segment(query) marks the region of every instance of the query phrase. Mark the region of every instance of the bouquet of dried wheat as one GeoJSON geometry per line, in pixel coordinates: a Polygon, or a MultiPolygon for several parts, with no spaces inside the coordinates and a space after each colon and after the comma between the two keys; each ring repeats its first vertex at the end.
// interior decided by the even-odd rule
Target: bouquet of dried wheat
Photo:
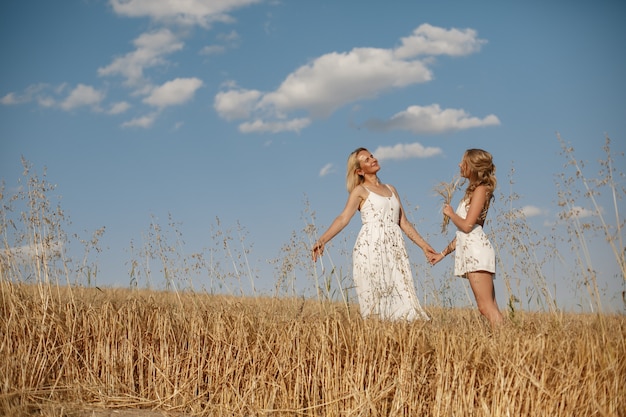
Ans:
{"type": "MultiPolygon", "coordinates": [[[[461,177],[455,176],[451,182],[441,182],[435,186],[434,190],[438,195],[442,197],[444,204],[450,204],[455,191],[460,187],[461,177]]],[[[442,224],[442,233],[446,233],[450,218],[444,214],[442,224]]]]}

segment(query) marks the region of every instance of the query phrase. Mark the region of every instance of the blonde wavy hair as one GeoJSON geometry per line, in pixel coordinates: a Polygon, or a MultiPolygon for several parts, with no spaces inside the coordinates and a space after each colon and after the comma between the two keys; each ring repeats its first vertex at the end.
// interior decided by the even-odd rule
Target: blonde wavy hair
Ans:
{"type": "Polygon", "coordinates": [[[359,153],[362,151],[367,151],[367,148],[359,147],[350,154],[347,160],[346,185],[349,194],[359,185],[364,182],[364,177],[356,173],[357,170],[360,169],[360,162],[357,158],[359,153]]]}
{"type": "Polygon", "coordinates": [[[497,184],[497,180],[495,175],[496,171],[496,167],[493,162],[493,156],[488,152],[481,149],[469,149],[465,151],[462,161],[466,164],[466,169],[469,170],[469,184],[467,188],[463,199],[469,204],[474,191],[478,186],[483,185],[487,188],[487,199],[478,220],[484,222],[491,202],[494,198],[494,191],[497,184]]]}

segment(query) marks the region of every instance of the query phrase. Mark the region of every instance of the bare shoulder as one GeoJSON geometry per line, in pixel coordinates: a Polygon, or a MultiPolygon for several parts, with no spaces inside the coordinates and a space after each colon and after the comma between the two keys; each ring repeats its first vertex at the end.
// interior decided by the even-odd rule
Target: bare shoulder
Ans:
{"type": "Polygon", "coordinates": [[[476,194],[485,196],[488,192],[488,187],[485,185],[481,184],[476,187],[473,193],[476,194]]]}
{"type": "Polygon", "coordinates": [[[470,200],[474,202],[478,201],[480,204],[480,202],[484,202],[487,198],[488,191],[488,187],[484,185],[478,185],[474,190],[470,199],[470,200]]]}
{"type": "Polygon", "coordinates": [[[369,193],[366,188],[362,185],[357,185],[350,193],[348,197],[348,205],[355,205],[355,207],[360,206],[361,203],[367,199],[369,193]]]}
{"type": "Polygon", "coordinates": [[[364,199],[369,195],[369,191],[367,190],[363,184],[358,184],[354,189],[351,194],[353,194],[360,197],[360,198],[364,199]]]}
{"type": "Polygon", "coordinates": [[[396,188],[391,184],[386,184],[386,186],[387,186],[391,189],[394,194],[399,195],[399,194],[396,188]]]}

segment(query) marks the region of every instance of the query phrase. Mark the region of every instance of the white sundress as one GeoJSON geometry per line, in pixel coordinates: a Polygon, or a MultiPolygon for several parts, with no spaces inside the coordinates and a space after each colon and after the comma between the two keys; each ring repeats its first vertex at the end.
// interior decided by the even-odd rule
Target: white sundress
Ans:
{"type": "Polygon", "coordinates": [[[382,319],[396,320],[400,319],[409,320],[421,319],[430,320],[421,306],[416,293],[410,263],[401,229],[399,225],[400,207],[399,201],[394,193],[389,198],[367,190],[369,194],[361,208],[362,225],[353,250],[353,277],[362,317],[378,317],[382,319]]]}
{"type": "MultiPolygon", "coordinates": [[[[454,270],[454,275],[467,278],[467,272],[486,271],[495,274],[495,252],[481,225],[475,224],[472,230],[468,234],[457,229],[456,236],[456,244],[454,270]]],[[[456,214],[463,218],[467,218],[468,207],[465,199],[458,204],[456,214]]]]}

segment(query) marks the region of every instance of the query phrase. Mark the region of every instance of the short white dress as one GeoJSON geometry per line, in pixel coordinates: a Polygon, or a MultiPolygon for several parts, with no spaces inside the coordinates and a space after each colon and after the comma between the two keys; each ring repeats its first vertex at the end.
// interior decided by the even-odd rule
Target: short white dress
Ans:
{"type": "Polygon", "coordinates": [[[422,308],[418,299],[413,281],[413,277],[402,231],[399,225],[400,211],[400,204],[396,195],[392,192],[389,198],[367,190],[369,194],[366,200],[362,203],[361,212],[362,225],[353,250],[353,277],[360,308],[360,312],[363,317],[375,317],[391,320],[413,320],[417,319],[430,320],[422,308]]]}
{"type": "MultiPolygon", "coordinates": [[[[454,275],[467,278],[467,272],[486,271],[495,274],[495,252],[481,225],[475,224],[472,230],[468,234],[457,229],[456,236],[456,244],[454,270],[454,275]]],[[[457,207],[456,214],[463,218],[467,218],[468,206],[465,199],[457,207]]]]}

